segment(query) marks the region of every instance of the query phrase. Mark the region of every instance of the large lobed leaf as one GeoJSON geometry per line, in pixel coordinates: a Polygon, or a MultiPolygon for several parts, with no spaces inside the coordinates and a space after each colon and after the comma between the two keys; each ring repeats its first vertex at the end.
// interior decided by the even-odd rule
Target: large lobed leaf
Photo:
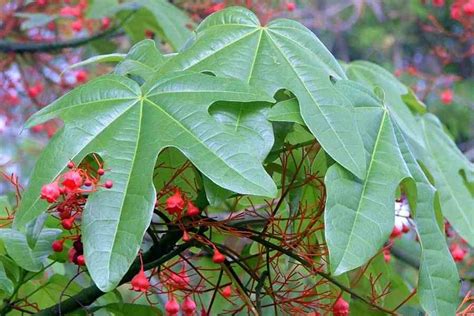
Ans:
{"type": "Polygon", "coordinates": [[[350,82],[339,82],[335,85],[352,95],[352,101],[356,109],[356,119],[364,140],[367,153],[367,175],[362,181],[356,178],[336,163],[328,169],[325,179],[328,192],[325,215],[325,233],[330,255],[331,271],[337,275],[361,266],[377,253],[389,236],[394,224],[394,209],[395,191],[402,180],[409,175],[396,140],[393,123],[389,112],[375,96],[361,86],[350,82]]]}
{"type": "Polygon", "coordinates": [[[162,72],[189,69],[197,71],[209,71],[221,76],[235,77],[261,88],[271,95],[282,89],[288,89],[298,98],[302,119],[329,155],[359,178],[364,178],[366,164],[362,139],[358,132],[350,102],[334,88],[331,78],[344,79],[346,75],[336,60],[312,32],[297,22],[283,19],[272,21],[266,26],[261,26],[255,15],[250,11],[243,8],[230,8],[211,15],[197,29],[196,41],[175,57],[169,60],[162,68],[162,72]]]}
{"type": "MultiPolygon", "coordinates": [[[[444,148],[443,155],[451,155],[451,161],[444,156],[434,160],[425,149],[425,142],[429,144],[419,131],[423,129],[408,108],[404,109],[401,100],[406,90],[402,89],[400,83],[392,76],[378,76],[386,72],[378,66],[364,62],[356,62],[347,66],[352,71],[350,76],[364,84],[368,83],[374,88],[381,86],[390,98],[386,98],[388,113],[395,139],[391,136],[391,148],[397,151],[397,155],[381,160],[393,164],[395,160],[404,165],[404,172],[397,178],[399,182],[405,177],[410,177],[409,181],[405,182],[419,237],[421,248],[419,283],[420,304],[431,315],[447,315],[454,314],[459,286],[458,282],[459,278],[455,265],[449,253],[443,233],[437,222],[435,208],[438,203],[438,198],[417,160],[427,160],[430,173],[433,167],[429,165],[440,161],[445,167],[444,173],[450,175],[451,182],[458,179],[457,186],[462,178],[458,173],[459,169],[468,172],[470,166],[454,145],[438,127],[437,136],[444,139],[445,145],[438,144],[435,148],[444,148]],[[416,125],[407,130],[406,121],[416,125]],[[455,164],[450,163],[455,156],[457,159],[455,164]]],[[[374,205],[370,212],[360,210],[361,214],[366,214],[369,218],[359,216],[359,229],[355,229],[355,239],[364,238],[370,243],[370,249],[379,249],[387,238],[378,239],[379,233],[362,228],[366,226],[374,228],[376,219],[381,210],[385,210],[385,219],[390,219],[392,226],[385,226],[384,235],[388,236],[393,225],[393,200],[385,200],[383,196],[393,195],[393,186],[389,187],[380,182],[376,189],[382,189],[382,194],[371,195],[369,189],[360,201],[366,200],[374,205]]],[[[338,230],[326,230],[331,257],[334,271],[339,267],[341,262],[348,264],[340,273],[354,268],[369,259],[367,248],[361,249],[356,245],[347,247],[348,253],[356,253],[360,256],[347,261],[338,261],[339,248],[346,249],[346,245],[339,236],[344,236],[351,225],[357,225],[356,221],[340,225],[338,230]],[[366,258],[361,261],[360,253],[366,258]]],[[[325,220],[337,220],[339,215],[333,209],[342,206],[332,206],[329,202],[339,195],[340,188],[327,179],[328,189],[328,207],[325,220]]],[[[368,108],[371,99],[357,97],[362,90],[352,92],[354,102],[362,105],[358,110],[367,111],[367,116],[362,116],[365,120],[369,119],[368,108]]],[[[443,201],[443,191],[447,190],[434,182],[441,196],[441,205],[466,193],[459,186],[460,191],[443,201]]],[[[385,166],[373,174],[369,171],[366,182],[370,183],[394,166],[385,166]]],[[[350,207],[348,212],[356,212],[349,201],[342,201],[342,205],[350,207]]],[[[377,162],[377,152],[374,151],[369,161],[377,162]]],[[[357,187],[358,183],[354,181],[353,183],[346,183],[347,188],[357,187]]],[[[394,177],[386,173],[386,181],[394,177]]],[[[465,201],[469,206],[468,195],[464,195],[465,201]]],[[[368,122],[361,124],[370,130],[368,122]]],[[[425,116],[425,121],[430,119],[430,116],[425,116]]],[[[430,133],[437,129],[431,127],[430,133]]],[[[442,176],[438,174],[438,179],[442,176]]]]}
{"type": "Polygon", "coordinates": [[[216,121],[208,112],[209,106],[217,101],[225,100],[234,102],[273,101],[264,94],[235,79],[224,79],[202,74],[190,73],[173,73],[160,78],[155,78],[141,88],[134,80],[114,75],[104,76],[74,90],[34,115],[27,124],[33,125],[59,116],[65,123],[65,127],[52,140],[41,156],[34,171],[31,183],[15,219],[15,226],[21,227],[44,210],[47,204],[38,198],[41,185],[52,181],[63,171],[69,159],[79,163],[86,155],[95,152],[101,156],[110,172],[105,175],[115,183],[112,189],[100,189],[90,196],[83,215],[83,236],[87,266],[93,279],[100,289],[106,291],[113,289],[128,269],[139,248],[145,231],[150,222],[155,199],[155,190],[152,183],[153,169],[159,152],[165,147],[177,147],[206,176],[222,187],[239,193],[269,196],[276,195],[276,187],[261,165],[261,161],[254,155],[244,139],[227,126],[216,121]]]}

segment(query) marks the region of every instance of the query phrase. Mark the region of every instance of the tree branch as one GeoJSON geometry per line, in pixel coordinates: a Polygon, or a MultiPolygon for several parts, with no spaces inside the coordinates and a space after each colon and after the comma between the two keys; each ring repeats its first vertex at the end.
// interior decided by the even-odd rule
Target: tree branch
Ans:
{"type": "MultiPolygon", "coordinates": [[[[193,242],[182,244],[175,248],[176,243],[182,238],[182,232],[178,231],[173,231],[165,234],[160,240],[158,244],[154,245],[143,255],[144,269],[147,270],[151,269],[160,265],[181,253],[192,246],[193,242]]],[[[96,300],[104,294],[97,286],[93,285],[83,290],[79,293],[62,302],[41,311],[36,315],[60,315],[68,313],[85,306],[91,305],[96,300]]],[[[140,268],[140,264],[139,260],[135,260],[131,267],[120,283],[121,284],[129,282],[136,274],[140,268]]]]}

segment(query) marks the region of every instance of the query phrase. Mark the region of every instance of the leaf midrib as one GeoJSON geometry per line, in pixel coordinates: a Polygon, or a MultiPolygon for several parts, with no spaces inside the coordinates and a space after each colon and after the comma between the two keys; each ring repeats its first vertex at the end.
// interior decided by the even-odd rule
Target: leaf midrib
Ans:
{"type": "Polygon", "coordinates": [[[343,254],[336,269],[333,270],[336,271],[344,260],[345,258],[352,240],[356,223],[357,222],[361,212],[361,207],[363,198],[365,194],[367,188],[368,180],[371,176],[373,164],[376,159],[376,154],[378,150],[378,147],[380,143],[380,138],[382,134],[383,129],[386,123],[387,114],[387,110],[383,109],[383,115],[381,119],[381,122],[374,145],[371,155],[372,159],[370,160],[363,186],[358,205],[355,214],[356,214],[350,230],[349,238],[344,249],[343,254]]]}

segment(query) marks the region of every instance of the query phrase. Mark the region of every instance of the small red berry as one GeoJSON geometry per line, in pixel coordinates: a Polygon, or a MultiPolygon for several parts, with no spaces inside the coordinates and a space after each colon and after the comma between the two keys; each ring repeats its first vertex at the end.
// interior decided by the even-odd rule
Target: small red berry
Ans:
{"type": "Polygon", "coordinates": [[[79,255],[78,257],[77,255],[76,263],[77,261],[77,265],[82,266],[86,265],[85,264],[85,259],[83,255],[79,255]]]}
{"type": "Polygon", "coordinates": [[[214,252],[212,259],[214,263],[221,263],[225,262],[226,258],[219,250],[215,249],[214,252]]]}
{"type": "Polygon", "coordinates": [[[81,186],[82,186],[83,182],[83,178],[82,177],[78,171],[70,171],[63,175],[63,180],[62,184],[67,188],[72,191],[75,190],[81,186]]]}
{"type": "Polygon", "coordinates": [[[101,168],[100,167],[97,171],[97,174],[101,176],[105,174],[105,170],[101,168]]]}
{"type": "Polygon", "coordinates": [[[445,2],[444,0],[433,0],[432,2],[434,6],[439,7],[440,7],[444,6],[445,2]]]}
{"type": "Polygon", "coordinates": [[[63,249],[64,240],[62,239],[60,240],[55,240],[52,244],[52,248],[54,252],[62,252],[64,248],[63,249]]]}
{"type": "Polygon", "coordinates": [[[391,233],[390,238],[395,239],[393,238],[397,238],[401,236],[402,236],[402,231],[398,226],[394,226],[394,227],[391,233]]]}
{"type": "Polygon", "coordinates": [[[83,23],[82,20],[78,19],[71,23],[71,27],[73,31],[78,32],[80,32],[81,31],[83,27],[83,23]]]}
{"type": "Polygon", "coordinates": [[[104,30],[109,28],[111,23],[111,21],[109,17],[103,17],[101,20],[101,29],[104,30]]]}
{"type": "Polygon", "coordinates": [[[195,302],[188,296],[186,296],[183,302],[181,307],[184,313],[187,314],[191,314],[191,315],[195,312],[196,308],[197,307],[195,302]]]}
{"type": "Polygon", "coordinates": [[[190,216],[196,216],[200,214],[200,210],[190,201],[189,200],[187,207],[187,215],[190,216]]]}
{"type": "Polygon", "coordinates": [[[28,92],[29,97],[34,98],[38,97],[42,92],[43,91],[43,87],[39,82],[37,85],[31,86],[27,89],[27,94],[28,92]]]}
{"type": "Polygon", "coordinates": [[[349,315],[349,304],[341,297],[339,297],[333,306],[333,315],[336,316],[345,316],[349,315]]]}
{"type": "Polygon", "coordinates": [[[135,275],[131,281],[132,290],[142,292],[147,292],[150,287],[150,283],[144,272],[143,268],[141,268],[139,272],[135,275]]]}
{"type": "Polygon", "coordinates": [[[92,186],[92,181],[90,179],[86,179],[84,182],[84,186],[88,187],[92,186]]]}
{"type": "Polygon", "coordinates": [[[106,180],[104,184],[105,188],[109,189],[113,187],[113,181],[111,180],[106,180]]]}
{"type": "Polygon", "coordinates": [[[53,203],[57,201],[57,199],[60,195],[61,194],[59,186],[55,183],[51,183],[43,186],[41,190],[41,199],[43,199],[50,203],[53,203]]]}
{"type": "Polygon", "coordinates": [[[296,3],[294,2],[287,2],[286,5],[287,10],[290,11],[290,12],[295,10],[296,8],[296,3]]]}
{"type": "Polygon", "coordinates": [[[230,297],[232,293],[232,289],[230,285],[225,287],[224,288],[221,293],[223,297],[228,298],[230,297]]]}
{"type": "Polygon", "coordinates": [[[71,230],[73,228],[74,220],[75,222],[75,218],[73,215],[72,217],[64,219],[61,222],[62,227],[67,230],[71,230]]]}
{"type": "Polygon", "coordinates": [[[75,165],[74,162],[70,161],[69,163],[68,161],[67,168],[72,169],[76,166],[75,165]]]}
{"type": "Polygon", "coordinates": [[[87,81],[88,76],[87,72],[83,70],[80,70],[76,72],[75,77],[77,82],[82,83],[86,81],[87,81]]]}
{"type": "Polygon", "coordinates": [[[450,89],[445,89],[441,94],[441,102],[446,105],[448,105],[452,103],[453,99],[453,91],[450,89]]]}
{"type": "Polygon", "coordinates": [[[459,262],[463,261],[466,254],[466,252],[457,244],[452,244],[450,248],[450,251],[453,258],[455,262],[459,262]]]}
{"type": "Polygon", "coordinates": [[[170,214],[179,213],[184,209],[184,204],[185,202],[183,198],[179,189],[176,189],[175,194],[170,197],[166,200],[166,209],[170,214]]]}
{"type": "Polygon", "coordinates": [[[174,297],[172,297],[165,305],[165,309],[168,314],[170,315],[174,315],[178,313],[180,309],[180,307],[178,303],[174,297]]]}

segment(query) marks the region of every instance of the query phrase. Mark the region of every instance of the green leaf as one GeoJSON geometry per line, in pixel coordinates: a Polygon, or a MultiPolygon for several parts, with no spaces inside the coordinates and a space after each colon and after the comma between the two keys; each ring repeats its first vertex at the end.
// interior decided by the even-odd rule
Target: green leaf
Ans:
{"type": "Polygon", "coordinates": [[[122,303],[113,303],[115,304],[110,304],[103,307],[105,309],[110,313],[114,315],[121,316],[135,315],[146,316],[159,316],[164,314],[157,308],[152,306],[146,305],[132,304],[126,303],[120,304],[122,303]]]}
{"type": "Polygon", "coordinates": [[[28,244],[26,235],[14,229],[0,229],[0,238],[4,243],[8,254],[18,265],[26,270],[35,272],[41,270],[43,260],[52,252],[51,245],[54,240],[62,231],[58,229],[43,229],[39,235],[34,248],[30,248],[28,244]]]}
{"type": "MultiPolygon", "coordinates": [[[[165,0],[137,0],[133,2],[142,7],[138,10],[132,7],[134,11],[133,15],[129,20],[126,27],[134,40],[139,40],[144,39],[146,29],[156,32],[164,40],[168,42],[176,51],[180,50],[191,37],[192,33],[188,27],[194,27],[193,21],[189,18],[187,14],[172,4],[165,0]]],[[[121,7],[125,9],[130,8],[130,3],[124,3],[121,7]]]]}
{"type": "Polygon", "coordinates": [[[107,54],[95,56],[92,57],[77,63],[71,65],[66,68],[62,73],[72,69],[82,67],[93,64],[98,63],[105,63],[112,62],[110,63],[120,62],[124,60],[126,56],[125,54],[115,53],[110,53],[112,54],[107,54]]]}
{"type": "Polygon", "coordinates": [[[415,189],[407,191],[410,202],[411,209],[414,214],[421,249],[421,253],[419,274],[418,295],[423,309],[430,315],[454,315],[456,311],[458,295],[460,286],[458,272],[456,266],[448,249],[443,230],[442,232],[436,220],[435,207],[435,189],[429,182],[416,160],[414,155],[411,151],[401,131],[396,127],[396,134],[401,151],[412,177],[414,181],[415,189]]]}
{"type": "Polygon", "coordinates": [[[297,99],[293,98],[291,99],[285,100],[277,103],[272,107],[268,115],[268,120],[276,122],[291,122],[299,124],[304,126],[305,125],[304,121],[301,116],[297,99]]]}
{"type": "MultiPolygon", "coordinates": [[[[265,104],[221,103],[217,103],[210,108],[211,115],[219,122],[228,126],[236,134],[242,137],[244,141],[240,146],[247,146],[262,163],[272,148],[274,141],[274,137],[272,124],[267,119],[267,113],[269,109],[269,105],[265,104]]],[[[221,203],[233,193],[216,185],[205,176],[203,182],[207,198],[211,205],[217,205],[221,203]]]]}
{"type": "Polygon", "coordinates": [[[115,8],[119,5],[118,0],[93,0],[95,1],[90,1],[87,11],[86,15],[88,19],[99,19],[106,16],[111,16],[111,12],[112,14],[114,9],[115,8]]]}
{"type": "Polygon", "coordinates": [[[0,260],[0,291],[3,291],[5,294],[10,295],[13,293],[13,288],[14,286],[12,281],[7,277],[3,263],[0,260]]]}
{"type": "Polygon", "coordinates": [[[439,192],[441,207],[443,214],[458,233],[472,246],[474,246],[474,197],[465,182],[466,181],[461,172],[462,170],[468,179],[473,179],[474,171],[474,165],[467,160],[444,131],[441,124],[437,118],[430,114],[423,116],[422,127],[428,154],[424,157],[423,162],[426,166],[434,180],[434,185],[439,192]]]}
{"type": "Polygon", "coordinates": [[[147,80],[157,71],[164,61],[164,57],[156,47],[154,40],[143,40],[133,46],[128,53],[122,62],[118,64],[115,70],[115,74],[123,75],[128,74],[135,75],[147,80]]]}
{"type": "Polygon", "coordinates": [[[342,165],[360,178],[364,177],[366,165],[362,140],[354,120],[353,110],[349,100],[335,89],[330,77],[338,79],[347,77],[336,60],[313,33],[297,22],[283,19],[272,21],[266,27],[261,26],[256,16],[249,10],[235,7],[220,11],[205,19],[198,28],[195,42],[177,56],[171,59],[160,69],[162,73],[175,70],[191,69],[197,71],[210,71],[219,76],[235,77],[263,89],[271,95],[282,89],[289,89],[298,99],[302,118],[327,153],[342,165]]]}
{"type": "Polygon", "coordinates": [[[426,113],[427,109],[425,104],[420,100],[412,89],[408,89],[408,93],[402,96],[402,99],[405,103],[407,105],[412,109],[412,111],[422,114],[426,113]]]}
{"type": "Polygon", "coordinates": [[[394,208],[395,192],[399,184],[408,174],[403,158],[398,147],[391,118],[390,113],[370,91],[357,84],[340,81],[335,84],[341,89],[351,93],[353,103],[356,108],[356,118],[359,129],[362,133],[367,153],[367,174],[364,180],[357,179],[339,165],[335,164],[328,169],[325,179],[327,190],[327,197],[325,215],[325,234],[329,250],[331,271],[337,275],[361,266],[377,253],[383,244],[387,241],[394,224],[394,208]]]}
{"type": "Polygon", "coordinates": [[[66,125],[51,141],[41,156],[34,171],[30,188],[26,191],[19,211],[15,219],[15,226],[20,227],[43,211],[48,204],[38,198],[41,186],[52,181],[64,171],[69,158],[77,163],[90,153],[94,152],[100,155],[109,171],[106,176],[115,183],[111,190],[101,188],[89,197],[83,216],[83,238],[87,266],[94,281],[101,290],[108,291],[115,287],[128,269],[138,251],[145,231],[150,222],[155,200],[155,189],[152,184],[153,171],[158,154],[165,147],[176,147],[207,177],[224,188],[243,194],[275,196],[276,186],[257,158],[243,139],[227,126],[216,121],[208,112],[209,106],[217,101],[246,102],[262,101],[270,103],[273,99],[235,79],[224,79],[202,74],[190,73],[173,73],[158,79],[153,78],[141,88],[132,79],[111,75],[96,79],[74,90],[34,115],[27,124],[35,125],[55,117],[61,118],[66,125]]]}

